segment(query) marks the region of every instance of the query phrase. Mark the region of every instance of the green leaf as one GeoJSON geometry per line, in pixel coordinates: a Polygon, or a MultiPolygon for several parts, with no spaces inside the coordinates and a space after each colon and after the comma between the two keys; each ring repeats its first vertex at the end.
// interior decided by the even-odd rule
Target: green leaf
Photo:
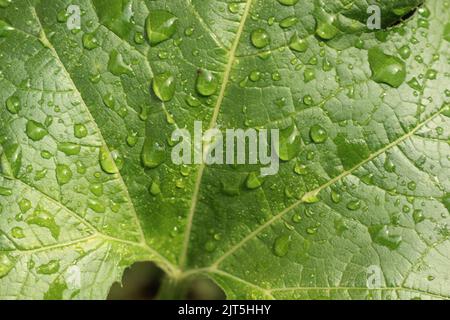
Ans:
{"type": "Polygon", "coordinates": [[[202,0],[141,1],[135,0],[12,0],[0,4],[0,299],[105,299],[113,282],[120,281],[124,269],[137,261],[155,261],[173,282],[186,281],[205,274],[222,286],[228,298],[311,299],[429,299],[450,297],[449,193],[450,187],[449,105],[450,101],[449,32],[450,7],[447,1],[433,0],[372,1],[202,0]],[[260,165],[177,165],[171,162],[172,132],[179,127],[194,131],[194,121],[203,121],[204,128],[255,128],[280,129],[280,171],[274,176],[259,177],[260,165]],[[383,30],[373,31],[366,27],[368,3],[380,5],[383,30]],[[80,10],[81,29],[76,29],[76,5],[80,10]]]}

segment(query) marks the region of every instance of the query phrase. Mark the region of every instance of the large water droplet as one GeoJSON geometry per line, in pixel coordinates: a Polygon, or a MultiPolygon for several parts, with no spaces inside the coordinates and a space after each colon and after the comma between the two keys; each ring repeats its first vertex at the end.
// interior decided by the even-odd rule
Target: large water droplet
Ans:
{"type": "Polygon", "coordinates": [[[297,34],[296,34],[291,37],[289,44],[290,49],[291,49],[298,52],[306,52],[308,48],[308,44],[305,40],[300,38],[297,34]]]}
{"type": "Polygon", "coordinates": [[[82,124],[75,124],[74,127],[74,135],[75,137],[80,139],[86,137],[88,133],[86,126],[82,124]]]}
{"type": "Polygon", "coordinates": [[[6,100],[6,107],[8,111],[12,114],[17,114],[20,110],[20,100],[18,97],[12,96],[6,100]]]}
{"type": "Polygon", "coordinates": [[[124,74],[132,74],[132,70],[130,66],[124,62],[123,55],[116,50],[113,50],[110,54],[110,56],[108,64],[108,71],[117,76],[120,76],[124,74]]]}
{"type": "Polygon", "coordinates": [[[36,225],[40,227],[47,228],[55,239],[58,239],[60,234],[60,228],[56,222],[53,216],[48,212],[40,208],[37,208],[26,220],[27,223],[36,225]]]}
{"type": "Polygon", "coordinates": [[[80,145],[74,143],[68,142],[58,143],[58,150],[64,153],[69,156],[77,155],[80,153],[81,147],[80,145]]]}
{"type": "Polygon", "coordinates": [[[199,70],[198,75],[196,83],[196,88],[199,93],[203,96],[210,96],[214,94],[217,90],[218,86],[218,81],[216,77],[215,77],[213,73],[207,70],[199,70]]]}
{"type": "Polygon", "coordinates": [[[4,21],[0,19],[0,38],[2,37],[6,37],[14,28],[9,25],[9,24],[4,21]]]}
{"type": "Polygon", "coordinates": [[[386,54],[378,48],[373,48],[369,50],[369,62],[372,72],[372,79],[377,82],[384,83],[396,88],[400,86],[405,80],[406,76],[406,70],[405,63],[397,57],[391,56],[386,54]]]}
{"type": "Polygon", "coordinates": [[[98,47],[99,45],[98,41],[95,36],[95,33],[85,33],[82,38],[83,47],[88,50],[92,50],[98,47]]]}
{"type": "Polygon", "coordinates": [[[292,6],[296,4],[296,2],[297,4],[299,0],[278,0],[279,3],[286,6],[292,6]]]}
{"type": "Polygon", "coordinates": [[[95,199],[89,199],[88,202],[88,207],[94,211],[98,213],[104,213],[106,212],[106,208],[104,204],[100,201],[95,199]]]}
{"type": "Polygon", "coordinates": [[[259,49],[263,48],[269,45],[270,43],[270,37],[268,33],[263,29],[255,29],[251,34],[251,41],[254,46],[259,49]]]}
{"type": "Polygon", "coordinates": [[[393,235],[389,227],[385,225],[381,226],[375,226],[369,227],[369,232],[371,236],[373,241],[378,244],[386,247],[392,250],[393,250],[397,249],[400,245],[402,241],[402,237],[399,235],[393,235]]]}
{"type": "Polygon", "coordinates": [[[296,157],[300,151],[301,145],[301,138],[298,131],[297,127],[294,125],[292,125],[287,128],[280,131],[279,158],[284,161],[288,161],[296,157]]]}
{"type": "Polygon", "coordinates": [[[146,28],[147,36],[149,41],[152,46],[156,45],[171,38],[175,33],[177,29],[177,22],[178,18],[170,12],[163,10],[152,10],[146,20],[146,28]]]}
{"type": "Polygon", "coordinates": [[[280,21],[280,27],[285,28],[289,28],[293,26],[298,23],[299,20],[298,19],[296,16],[289,16],[280,21]]]}
{"type": "Polygon", "coordinates": [[[141,154],[141,159],[144,166],[148,168],[156,168],[165,161],[166,155],[166,151],[164,146],[156,142],[155,142],[148,138],[145,140],[141,154]]]}
{"type": "Polygon", "coordinates": [[[12,2],[12,0],[0,0],[0,8],[7,8],[12,2]]]}
{"type": "Polygon", "coordinates": [[[273,250],[274,254],[279,257],[283,257],[284,256],[288,253],[291,241],[291,236],[289,235],[284,235],[277,237],[274,243],[273,250]]]}
{"type": "Polygon", "coordinates": [[[324,128],[317,124],[315,125],[313,125],[310,130],[310,136],[314,143],[322,143],[326,141],[328,137],[328,133],[327,132],[324,128]]]}
{"type": "Polygon", "coordinates": [[[253,172],[249,174],[247,178],[246,183],[247,188],[252,190],[255,189],[259,188],[262,184],[263,182],[261,178],[255,173],[253,173],[253,172]]]}
{"type": "Polygon", "coordinates": [[[334,20],[330,17],[331,18],[326,21],[318,21],[316,31],[316,35],[322,39],[327,40],[334,38],[337,34],[339,30],[332,24],[334,20]]]}
{"type": "Polygon", "coordinates": [[[101,147],[99,153],[99,160],[101,168],[107,173],[112,174],[118,173],[119,172],[112,155],[111,154],[106,147],[101,147]]]}
{"type": "Polygon", "coordinates": [[[161,101],[166,102],[170,101],[173,97],[175,93],[176,87],[175,79],[171,72],[164,72],[154,77],[152,87],[155,94],[161,101]]]}
{"type": "Polygon", "coordinates": [[[23,229],[19,227],[13,227],[11,231],[11,236],[16,239],[21,239],[25,238],[25,235],[23,229]]]}
{"type": "Polygon", "coordinates": [[[44,264],[38,267],[37,269],[37,273],[47,275],[53,274],[59,271],[60,267],[59,261],[57,260],[52,260],[45,264],[44,264]]]}
{"type": "Polygon", "coordinates": [[[48,132],[44,125],[33,120],[29,120],[27,123],[26,128],[26,133],[29,138],[34,141],[39,141],[43,139],[44,137],[48,135],[48,132]]]}
{"type": "Polygon", "coordinates": [[[56,168],[56,177],[59,184],[62,185],[69,183],[72,178],[73,175],[71,170],[68,165],[62,164],[58,164],[56,168]]]}

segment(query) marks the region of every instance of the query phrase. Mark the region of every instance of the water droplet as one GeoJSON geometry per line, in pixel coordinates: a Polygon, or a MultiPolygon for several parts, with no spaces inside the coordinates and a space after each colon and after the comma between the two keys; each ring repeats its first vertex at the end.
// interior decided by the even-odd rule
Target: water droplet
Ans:
{"type": "Polygon", "coordinates": [[[0,278],[2,278],[9,274],[9,273],[13,268],[15,264],[15,262],[13,258],[9,254],[1,252],[0,255],[0,278]]]}
{"type": "Polygon", "coordinates": [[[435,80],[437,77],[438,72],[436,70],[432,69],[431,69],[427,71],[425,76],[426,76],[427,79],[431,80],[435,80]]]}
{"type": "Polygon", "coordinates": [[[317,194],[308,193],[302,197],[302,201],[305,203],[310,204],[312,204],[320,202],[321,199],[320,198],[317,194]]]}
{"type": "Polygon", "coordinates": [[[234,14],[239,12],[239,3],[236,3],[232,2],[234,3],[229,3],[228,6],[228,10],[232,13],[234,14]]]}
{"type": "Polygon", "coordinates": [[[106,147],[101,147],[99,153],[99,160],[101,168],[107,173],[112,174],[118,173],[119,171],[117,166],[116,165],[112,155],[108,150],[106,147]]]}
{"type": "MultiPolygon", "coordinates": [[[[446,41],[450,42],[450,23],[447,23],[444,28],[444,32],[443,37],[446,41]]],[[[1,32],[0,30],[0,34],[1,36],[1,32]]],[[[1,26],[0,28],[1,30],[1,26]]]]}
{"type": "Polygon", "coordinates": [[[199,99],[191,95],[187,95],[185,100],[187,104],[191,107],[198,107],[202,104],[201,103],[199,99]]]}
{"type": "Polygon", "coordinates": [[[21,239],[25,238],[25,235],[23,229],[19,227],[13,227],[11,231],[11,236],[16,239],[21,239]]]}
{"type": "Polygon", "coordinates": [[[305,165],[300,163],[301,162],[297,162],[295,165],[294,170],[295,173],[299,175],[306,175],[308,171],[306,166],[305,165]]]}
{"type": "Polygon", "coordinates": [[[146,26],[147,36],[149,41],[152,46],[156,45],[171,38],[175,33],[177,29],[177,22],[178,18],[170,12],[163,10],[152,10],[146,20],[146,26]]]}
{"type": "Polygon", "coordinates": [[[206,242],[204,247],[207,252],[213,252],[216,248],[216,243],[212,241],[208,241],[206,242]]]}
{"type": "Polygon", "coordinates": [[[347,203],[347,208],[352,211],[355,211],[361,208],[361,201],[359,200],[353,200],[347,203]]]}
{"type": "Polygon", "coordinates": [[[387,55],[384,52],[377,48],[373,48],[369,50],[369,62],[372,72],[372,79],[379,83],[384,83],[396,88],[400,86],[405,80],[406,76],[406,70],[405,63],[398,58],[393,56],[387,55]]]}
{"type": "Polygon", "coordinates": [[[260,80],[261,78],[261,73],[258,71],[252,71],[250,74],[249,79],[254,82],[256,82],[260,80]]]}
{"type": "Polygon", "coordinates": [[[50,275],[55,273],[59,271],[60,267],[59,261],[57,260],[52,260],[45,264],[44,264],[38,267],[37,269],[37,273],[46,275],[50,275]]]}
{"type": "Polygon", "coordinates": [[[246,181],[246,187],[251,190],[259,188],[261,186],[263,182],[261,178],[255,173],[253,173],[253,172],[249,174],[246,181]]]}
{"type": "Polygon", "coordinates": [[[116,76],[120,76],[124,74],[132,74],[132,70],[130,66],[124,62],[123,55],[116,50],[113,50],[110,54],[110,56],[108,64],[108,71],[115,75],[116,76]]]}
{"type": "Polygon", "coordinates": [[[138,140],[137,133],[133,132],[134,133],[130,133],[127,138],[126,141],[128,145],[128,146],[133,147],[138,143],[138,140]]]}
{"type": "Polygon", "coordinates": [[[88,202],[88,207],[94,211],[98,213],[105,213],[106,209],[105,205],[100,201],[95,199],[89,199],[88,202]]]}
{"type": "Polygon", "coordinates": [[[413,211],[413,219],[416,224],[421,222],[425,220],[425,218],[423,214],[423,211],[419,209],[417,209],[413,211]]]}
{"type": "Polygon", "coordinates": [[[274,243],[273,250],[274,254],[279,257],[284,257],[288,253],[290,246],[291,240],[291,236],[289,235],[284,235],[277,237],[274,243]]]}
{"type": "Polygon", "coordinates": [[[408,59],[411,55],[411,50],[409,46],[407,45],[402,46],[399,50],[399,52],[400,56],[404,59],[408,59]]]}
{"type": "Polygon", "coordinates": [[[369,232],[371,236],[373,241],[378,244],[386,247],[392,250],[393,250],[397,249],[400,245],[402,241],[402,237],[399,235],[393,235],[389,227],[385,225],[381,226],[375,226],[369,227],[369,232]]]}
{"type": "Polygon", "coordinates": [[[149,191],[151,195],[155,196],[161,193],[161,191],[159,183],[158,183],[154,181],[153,181],[151,185],[150,186],[149,191]]]}
{"type": "Polygon", "coordinates": [[[33,120],[29,120],[27,123],[26,128],[26,133],[29,138],[34,141],[39,141],[43,139],[44,137],[48,135],[48,132],[44,125],[33,120]]]}
{"type": "Polygon", "coordinates": [[[56,177],[59,184],[62,185],[67,184],[71,180],[73,175],[71,169],[66,165],[62,164],[58,164],[56,168],[56,177]]]}
{"type": "Polygon", "coordinates": [[[103,194],[103,185],[100,183],[94,183],[90,186],[89,191],[90,189],[91,193],[98,197],[102,196],[103,194]]]}
{"type": "Polygon", "coordinates": [[[299,0],[278,0],[279,3],[286,6],[292,6],[296,4],[296,2],[297,4],[299,0]]]}
{"type": "Polygon", "coordinates": [[[317,23],[316,34],[320,38],[325,40],[329,40],[335,37],[337,34],[339,30],[334,26],[333,25],[333,20],[331,16],[327,21],[320,21],[317,23]]]}
{"type": "Polygon", "coordinates": [[[384,169],[388,172],[392,173],[395,172],[396,168],[395,164],[394,164],[390,158],[386,158],[384,164],[384,169]]]}
{"type": "Polygon", "coordinates": [[[27,199],[23,198],[25,199],[21,199],[18,204],[20,209],[22,213],[26,213],[27,211],[31,209],[32,205],[31,201],[27,199]]]}
{"type": "Polygon", "coordinates": [[[305,83],[307,83],[315,79],[315,70],[312,68],[306,68],[304,72],[304,79],[305,83]]]}
{"type": "Polygon", "coordinates": [[[69,156],[77,155],[80,153],[81,147],[80,145],[73,143],[69,142],[65,142],[63,143],[59,143],[58,146],[58,150],[64,153],[69,156]]]}
{"type": "Polygon", "coordinates": [[[20,110],[20,106],[21,106],[19,97],[12,96],[6,100],[6,107],[8,111],[12,114],[17,114],[20,110]]]}
{"type": "Polygon", "coordinates": [[[296,16],[285,17],[281,22],[280,20],[280,27],[283,28],[289,28],[293,26],[298,23],[299,20],[298,19],[296,16]]]}
{"type": "Polygon", "coordinates": [[[9,33],[15,29],[9,25],[9,24],[4,21],[0,19],[0,38],[2,37],[6,37],[8,34],[9,33]]]}
{"type": "Polygon", "coordinates": [[[334,190],[332,190],[331,193],[331,200],[335,203],[337,204],[338,203],[341,201],[341,195],[337,192],[334,190]]]}
{"type": "Polygon", "coordinates": [[[0,8],[7,8],[12,2],[12,0],[0,0],[0,8]]]}
{"type": "Polygon", "coordinates": [[[297,128],[295,125],[292,125],[280,131],[280,141],[279,150],[278,154],[280,159],[284,161],[288,161],[296,157],[300,151],[301,145],[301,138],[297,128]]]}
{"type": "Polygon", "coordinates": [[[74,135],[75,137],[80,139],[86,137],[88,133],[87,128],[82,124],[75,124],[74,127],[74,135]]]}
{"type": "Polygon", "coordinates": [[[199,70],[196,84],[196,88],[199,93],[203,96],[210,96],[214,94],[217,90],[218,86],[218,82],[216,77],[213,74],[213,73],[207,70],[199,70]]]}
{"type": "Polygon", "coordinates": [[[175,79],[171,72],[164,72],[154,77],[152,87],[155,94],[161,101],[166,102],[170,101],[173,97],[175,93],[176,87],[175,79]]]}
{"type": "Polygon", "coordinates": [[[151,169],[157,167],[165,161],[166,157],[166,151],[164,146],[147,138],[144,143],[144,145],[141,154],[141,159],[144,166],[151,169]]]}
{"type": "Polygon", "coordinates": [[[57,224],[53,216],[48,212],[40,208],[37,208],[26,220],[27,223],[36,225],[40,227],[47,228],[55,239],[58,239],[59,237],[60,232],[60,228],[57,224]]]}
{"type": "Polygon", "coordinates": [[[325,142],[328,138],[328,134],[326,130],[322,127],[320,125],[316,124],[317,125],[313,125],[310,130],[310,136],[314,143],[318,143],[317,144],[325,142]]]}
{"type": "Polygon", "coordinates": [[[83,47],[88,50],[92,50],[98,47],[99,45],[98,41],[95,36],[96,36],[95,33],[85,33],[82,38],[83,47]]]}
{"type": "Polygon", "coordinates": [[[145,42],[145,38],[143,33],[139,32],[136,32],[134,38],[135,43],[138,44],[143,44],[145,42]]]}
{"type": "Polygon", "coordinates": [[[270,43],[270,37],[268,33],[263,29],[257,29],[253,31],[251,35],[251,41],[254,46],[259,49],[263,48],[269,45],[270,43]]]}

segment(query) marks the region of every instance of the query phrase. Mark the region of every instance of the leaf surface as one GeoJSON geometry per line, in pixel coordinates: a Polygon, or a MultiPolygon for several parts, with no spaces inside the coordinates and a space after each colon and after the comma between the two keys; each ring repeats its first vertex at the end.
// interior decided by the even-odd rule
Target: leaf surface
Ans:
{"type": "Polygon", "coordinates": [[[230,298],[319,299],[373,299],[446,298],[450,297],[449,189],[449,89],[449,2],[434,0],[379,1],[383,30],[373,31],[366,26],[368,5],[376,1],[299,1],[290,7],[277,0],[216,1],[206,0],[139,1],[135,0],[15,0],[0,2],[0,141],[1,145],[0,208],[0,298],[65,299],[105,298],[112,283],[120,280],[123,269],[137,261],[154,261],[176,280],[204,273],[216,281],[230,298]],[[280,167],[279,174],[254,180],[261,167],[256,165],[176,165],[170,161],[172,131],[178,128],[194,129],[194,121],[202,121],[204,128],[280,128],[280,167]],[[80,7],[81,30],[68,30],[73,17],[69,5],[80,7]],[[198,89],[197,77],[207,74],[215,78],[217,87],[198,89]],[[155,91],[155,83],[163,83],[172,74],[176,90],[155,91]]]}

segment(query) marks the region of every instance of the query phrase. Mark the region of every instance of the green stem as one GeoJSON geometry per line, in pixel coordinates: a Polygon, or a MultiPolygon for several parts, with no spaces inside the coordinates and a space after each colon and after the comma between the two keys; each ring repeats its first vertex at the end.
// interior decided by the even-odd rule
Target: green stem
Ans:
{"type": "Polygon", "coordinates": [[[158,300],[181,300],[185,299],[186,289],[186,282],[183,280],[175,279],[165,275],[160,287],[157,297],[158,300]]]}

